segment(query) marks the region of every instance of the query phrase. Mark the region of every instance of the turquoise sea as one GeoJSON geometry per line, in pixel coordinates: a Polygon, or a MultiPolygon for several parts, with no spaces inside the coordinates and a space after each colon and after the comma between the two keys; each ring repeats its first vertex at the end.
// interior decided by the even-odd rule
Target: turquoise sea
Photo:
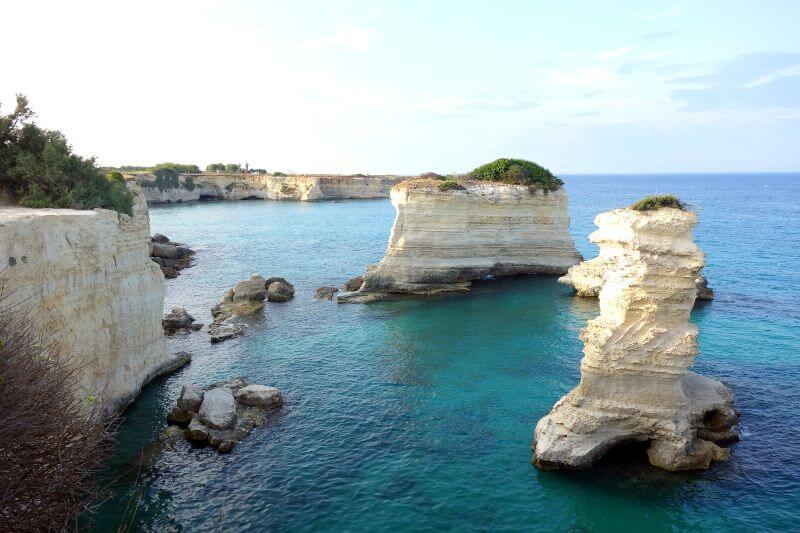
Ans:
{"type": "Polygon", "coordinates": [[[530,464],[533,427],[559,398],[577,384],[582,347],[577,333],[597,312],[597,302],[573,298],[569,289],[549,277],[519,277],[477,284],[469,294],[363,305],[342,305],[312,298],[316,287],[341,284],[382,257],[395,212],[388,200],[306,203],[259,201],[193,203],[151,208],[152,229],[197,249],[196,265],[167,283],[166,307],[183,306],[201,322],[210,322],[209,310],[230,286],[253,273],[285,277],[296,286],[296,297],[286,304],[267,304],[263,318],[253,321],[245,337],[212,346],[205,331],[169,343],[169,350],[190,350],[195,356],[189,367],[149,385],[139,400],[126,411],[115,456],[109,467],[117,494],[92,517],[94,530],[273,531],[431,531],[435,530],[552,531],[736,531],[799,530],[800,521],[800,174],[758,175],[599,175],[566,177],[573,238],[586,259],[597,253],[588,239],[596,213],[628,204],[646,194],[672,192],[687,200],[700,216],[695,238],[707,254],[706,274],[718,297],[694,310],[692,319],[700,326],[700,351],[694,370],[731,384],[742,416],[743,439],[733,447],[732,460],[700,473],[666,473],[650,467],[638,456],[632,461],[613,456],[594,469],[578,473],[541,472],[530,464]],[[142,448],[165,427],[164,417],[185,381],[204,384],[237,374],[281,389],[286,396],[283,410],[226,456],[182,445],[161,455],[150,472],[128,471],[142,448]]]}

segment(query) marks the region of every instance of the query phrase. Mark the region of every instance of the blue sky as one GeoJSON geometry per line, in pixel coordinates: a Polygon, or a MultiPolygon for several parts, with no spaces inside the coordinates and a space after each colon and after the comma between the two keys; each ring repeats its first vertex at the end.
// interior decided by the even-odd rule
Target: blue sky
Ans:
{"type": "Polygon", "coordinates": [[[531,1],[252,2],[44,2],[35,0],[0,4],[0,20],[15,21],[0,32],[0,48],[17,52],[5,55],[0,100],[8,106],[16,91],[28,94],[41,125],[62,129],[80,154],[95,155],[102,164],[146,164],[167,159],[204,164],[217,161],[245,162],[272,170],[382,173],[461,172],[500,156],[532,159],[558,172],[800,171],[800,2],[535,2],[531,1]]]}

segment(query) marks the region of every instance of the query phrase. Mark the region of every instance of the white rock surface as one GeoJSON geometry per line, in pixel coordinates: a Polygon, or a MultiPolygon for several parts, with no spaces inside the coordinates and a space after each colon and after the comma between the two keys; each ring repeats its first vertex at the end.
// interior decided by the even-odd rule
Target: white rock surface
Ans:
{"type": "Polygon", "coordinates": [[[243,387],[237,390],[234,395],[237,402],[242,405],[267,409],[277,407],[282,404],[282,396],[280,392],[277,388],[255,384],[243,387]]]}
{"type": "Polygon", "coordinates": [[[165,351],[161,321],[164,297],[164,279],[158,266],[149,259],[150,232],[146,202],[133,186],[136,197],[133,217],[106,210],[33,209],[13,207],[0,207],[0,253],[6,292],[5,307],[22,301],[33,310],[35,319],[45,334],[53,333],[69,351],[68,357],[80,368],[80,395],[96,397],[111,410],[123,407],[137,396],[142,386],[172,361],[165,351]]]}
{"type": "Polygon", "coordinates": [[[595,220],[598,228],[589,238],[600,246],[600,257],[608,267],[601,273],[600,316],[590,321],[580,335],[585,345],[580,384],[556,403],[550,414],[540,420],[535,430],[533,462],[544,469],[584,468],[592,465],[614,446],[631,441],[651,442],[647,456],[652,464],[670,470],[707,468],[712,460],[725,460],[730,453],[716,444],[734,440],[738,434],[732,391],[720,382],[687,371],[698,352],[696,326],[687,322],[696,296],[695,279],[704,263],[704,255],[693,242],[692,230],[696,223],[695,213],[669,208],[652,211],[616,210],[598,215],[595,220]]]}
{"type": "Polygon", "coordinates": [[[220,387],[209,390],[204,393],[202,403],[198,414],[201,422],[208,427],[215,429],[227,429],[233,426],[236,419],[236,405],[233,394],[229,388],[220,387]]]}
{"type": "Polygon", "coordinates": [[[381,262],[369,267],[360,291],[339,296],[339,301],[362,301],[396,293],[429,294],[437,292],[468,289],[470,281],[486,276],[544,273],[563,274],[580,260],[568,231],[569,219],[566,193],[562,190],[546,192],[524,186],[482,182],[468,182],[463,190],[440,191],[438,181],[420,179],[403,182],[392,189],[391,200],[397,213],[385,255],[381,262]]]}
{"type": "Polygon", "coordinates": [[[351,176],[329,175],[300,175],[278,176],[262,174],[242,174],[210,173],[179,176],[180,186],[161,189],[156,186],[155,176],[147,173],[131,173],[127,177],[134,179],[142,188],[148,203],[170,203],[192,201],[204,198],[214,198],[228,200],[257,199],[315,201],[320,200],[374,198],[388,198],[391,187],[405,178],[398,176],[351,176]]]}
{"type": "Polygon", "coordinates": [[[182,409],[196,412],[199,410],[203,400],[204,392],[203,388],[189,384],[183,385],[179,396],[177,400],[177,406],[182,409]]]}

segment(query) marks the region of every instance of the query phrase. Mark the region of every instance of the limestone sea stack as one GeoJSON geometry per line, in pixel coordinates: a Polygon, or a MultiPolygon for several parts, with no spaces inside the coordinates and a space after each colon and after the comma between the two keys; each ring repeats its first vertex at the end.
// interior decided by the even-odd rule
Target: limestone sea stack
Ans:
{"type": "Polygon", "coordinates": [[[600,214],[594,219],[598,228],[589,239],[600,246],[600,257],[608,259],[599,296],[600,316],[590,321],[580,335],[585,345],[579,385],[556,403],[552,411],[537,423],[533,445],[533,463],[544,469],[579,469],[591,466],[613,447],[630,442],[649,442],[647,453],[651,464],[669,470],[706,469],[713,460],[727,460],[730,451],[718,445],[738,438],[738,413],[734,407],[732,390],[720,382],[688,371],[698,353],[697,327],[688,321],[697,291],[695,280],[704,264],[704,255],[693,242],[692,230],[698,220],[693,212],[666,207],[653,210],[620,209],[600,214]]]}
{"type": "Polygon", "coordinates": [[[489,276],[499,276],[519,274],[563,274],[581,259],[568,232],[567,195],[563,189],[551,190],[522,185],[473,180],[459,182],[420,178],[401,182],[392,189],[390,198],[397,212],[385,255],[381,262],[368,268],[361,288],[356,292],[339,296],[339,302],[369,301],[388,298],[398,294],[430,294],[447,291],[468,290],[471,281],[489,276]]]}

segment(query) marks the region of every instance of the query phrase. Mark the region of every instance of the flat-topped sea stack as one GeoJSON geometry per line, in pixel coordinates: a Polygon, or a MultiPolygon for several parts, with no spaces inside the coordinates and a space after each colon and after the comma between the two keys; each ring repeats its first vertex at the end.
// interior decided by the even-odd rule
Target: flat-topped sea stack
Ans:
{"type": "Polygon", "coordinates": [[[476,179],[472,175],[459,179],[442,179],[435,177],[422,177],[404,181],[392,188],[390,198],[397,211],[386,252],[380,263],[369,266],[360,290],[339,296],[339,302],[360,302],[391,298],[404,294],[423,295],[449,291],[468,290],[471,281],[487,277],[521,274],[563,274],[580,260],[568,231],[569,219],[566,194],[557,178],[545,185],[509,183],[476,179]]]}
{"type": "Polygon", "coordinates": [[[392,186],[406,178],[401,176],[375,175],[300,175],[237,173],[161,173],[135,172],[126,175],[126,179],[136,181],[140,186],[149,204],[175,203],[208,199],[231,200],[256,199],[309,201],[349,199],[387,198],[392,186]]]}
{"type": "Polygon", "coordinates": [[[734,407],[732,390],[720,382],[688,371],[698,353],[697,327],[688,321],[697,291],[695,280],[704,264],[704,255],[693,242],[692,230],[698,220],[694,213],[673,206],[644,210],[620,209],[598,215],[595,220],[598,228],[589,239],[600,246],[601,256],[609,260],[599,295],[600,316],[590,321],[580,335],[585,345],[579,385],[556,403],[552,411],[537,423],[533,446],[533,463],[544,469],[581,469],[591,466],[613,447],[630,442],[650,443],[646,453],[651,464],[669,470],[706,469],[713,460],[727,460],[730,451],[718,445],[736,440],[738,433],[738,413],[734,407]]]}

